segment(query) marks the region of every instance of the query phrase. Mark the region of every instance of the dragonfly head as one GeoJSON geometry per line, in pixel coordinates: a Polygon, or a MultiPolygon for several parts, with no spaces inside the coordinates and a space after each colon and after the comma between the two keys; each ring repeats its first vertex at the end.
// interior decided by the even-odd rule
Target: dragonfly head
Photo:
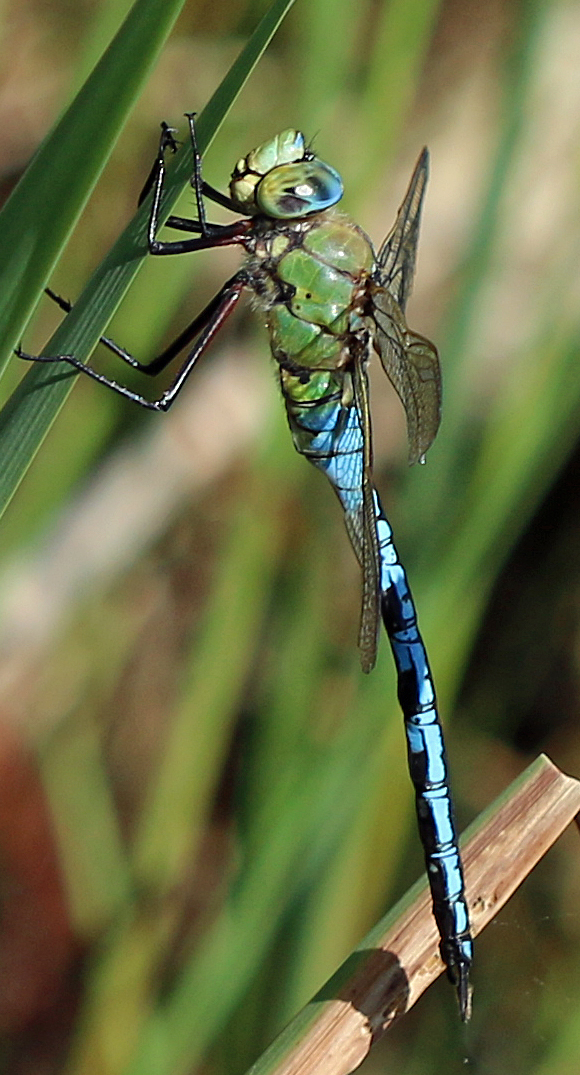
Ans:
{"type": "Polygon", "coordinates": [[[325,210],[339,201],[343,193],[342,177],[334,169],[320,160],[306,147],[303,133],[289,128],[258,147],[237,162],[230,183],[230,196],[244,215],[263,215],[277,219],[290,219],[325,210]]]}

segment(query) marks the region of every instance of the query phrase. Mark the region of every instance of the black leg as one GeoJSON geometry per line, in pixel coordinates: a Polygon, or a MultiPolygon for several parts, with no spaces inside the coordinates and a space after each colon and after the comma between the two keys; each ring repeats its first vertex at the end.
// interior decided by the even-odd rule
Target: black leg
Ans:
{"type": "Polygon", "coordinates": [[[191,186],[195,193],[198,219],[202,236],[208,237],[208,230],[203,193],[202,162],[198,147],[195,124],[195,119],[196,113],[185,113],[189,126],[193,160],[193,172],[190,182],[191,186]]]}
{"type": "MultiPolygon", "coordinates": [[[[170,387],[158,400],[151,401],[94,369],[73,355],[33,356],[17,347],[16,354],[24,360],[49,363],[63,361],[120,394],[149,409],[166,410],[176,397],[194,365],[236,304],[247,281],[246,273],[242,270],[229,280],[217,295],[162,353],[146,363],[142,363],[108,337],[100,336],[100,343],[133,368],[150,376],[160,373],[191,341],[195,342],[170,387]]],[[[170,217],[167,224],[179,230],[199,233],[199,238],[162,242],[155,238],[159,223],[159,215],[166,173],[165,156],[167,150],[176,151],[178,143],[174,137],[174,130],[162,122],[157,157],[140,196],[139,202],[153,189],[153,195],[148,230],[150,253],[167,255],[194,251],[224,245],[243,244],[253,225],[251,219],[241,219],[230,225],[217,225],[208,223],[205,215],[204,194],[225,205],[229,201],[203,182],[195,128],[195,113],[187,114],[190,128],[194,165],[191,184],[195,192],[199,217],[197,221],[179,217],[170,217]]],[[[71,304],[47,287],[46,293],[66,314],[71,311],[71,304]]]]}
{"type": "MultiPolygon", "coordinates": [[[[244,287],[246,277],[240,272],[226,282],[217,294],[207,305],[165,350],[148,362],[141,362],[125,349],[107,336],[100,336],[99,342],[123,361],[133,368],[146,375],[155,376],[162,372],[192,340],[197,337],[220,309],[226,295],[239,286],[244,287]]],[[[17,349],[17,356],[30,361],[66,361],[93,376],[92,368],[76,359],[72,362],[72,356],[32,356],[17,349]]],[[[67,314],[72,308],[72,304],[47,287],[44,292],[67,314]]]]}
{"type": "Polygon", "coordinates": [[[239,208],[233,200],[216,189],[205,181],[203,181],[202,190],[205,197],[217,204],[233,212],[239,213],[239,208]]]}
{"type": "Polygon", "coordinates": [[[202,159],[198,149],[195,121],[196,113],[184,113],[189,122],[190,136],[194,165],[194,169],[191,180],[191,185],[195,192],[199,218],[203,225],[200,229],[204,235],[206,227],[204,197],[208,198],[212,201],[233,212],[239,212],[238,206],[231,199],[203,180],[202,173],[202,159]]]}
{"type": "MultiPolygon", "coordinates": [[[[198,221],[187,218],[180,217],[172,215],[165,221],[165,226],[177,230],[188,232],[199,233],[202,227],[198,221]]],[[[214,235],[219,237],[225,225],[206,223],[207,235],[214,235]]]]}
{"type": "MultiPolygon", "coordinates": [[[[196,340],[196,348],[201,345],[201,350],[196,353],[195,361],[206,348],[234,308],[246,283],[246,278],[244,272],[238,272],[224,284],[218,293],[208,304],[165,350],[147,363],[137,363],[133,358],[130,364],[149,376],[155,376],[164,370],[184,349],[192,340],[196,340]]],[[[184,364],[188,368],[185,377],[195,362],[190,362],[191,353],[184,364]]],[[[120,357],[130,357],[125,351],[120,357]]],[[[181,378],[181,370],[176,380],[181,378]]]]}
{"type": "MultiPolygon", "coordinates": [[[[225,245],[243,245],[247,235],[252,226],[252,220],[242,219],[228,225],[207,224],[208,234],[197,239],[166,242],[156,240],[149,252],[158,255],[168,255],[193,252],[225,245]]],[[[185,218],[170,216],[165,225],[181,231],[199,232],[200,228],[199,222],[185,218]]]]}
{"type": "MultiPolygon", "coordinates": [[[[210,198],[219,193],[204,184],[201,172],[201,159],[198,149],[195,128],[195,114],[186,114],[189,122],[194,163],[194,167],[191,183],[196,195],[198,221],[180,217],[169,217],[167,225],[181,230],[200,233],[199,238],[173,241],[162,241],[155,238],[159,227],[159,216],[166,174],[165,154],[168,148],[175,151],[175,142],[172,131],[166,124],[162,124],[162,131],[157,158],[146,184],[146,190],[154,189],[148,228],[148,245],[150,253],[154,255],[169,255],[196,251],[220,245],[230,245],[242,243],[252,222],[243,219],[231,225],[210,225],[206,220],[203,196],[207,188],[210,198]]],[[[228,208],[235,208],[232,203],[228,208]]]]}
{"type": "MultiPolygon", "coordinates": [[[[122,359],[129,362],[130,366],[136,363],[136,368],[140,368],[140,364],[133,359],[123,348],[118,345],[110,338],[106,336],[101,336],[98,341],[109,350],[122,359]]],[[[72,309],[72,304],[59,295],[50,288],[46,286],[45,292],[65,313],[69,313],[72,309]]],[[[42,360],[43,356],[38,356],[38,360],[42,360]]]]}
{"type": "Polygon", "coordinates": [[[175,128],[171,128],[164,122],[162,121],[160,141],[157,155],[138,199],[137,206],[141,205],[153,187],[156,178],[159,165],[159,161],[163,156],[166,148],[170,148],[173,153],[177,151],[179,144],[178,140],[173,137],[176,132],[175,128]]]}
{"type": "MultiPolygon", "coordinates": [[[[245,274],[238,273],[228,281],[215,297],[166,350],[148,363],[141,363],[105,336],[100,340],[121,359],[140,371],[153,376],[161,372],[191,340],[195,342],[170,386],[157,400],[150,400],[116,381],[105,376],[72,355],[46,356],[33,356],[17,347],[16,354],[24,360],[48,363],[65,362],[121,395],[150,410],[165,411],[171,406],[197,361],[203,354],[238,302],[246,282],[245,274]]],[[[50,293],[61,308],[70,311],[70,304],[54,294],[50,293]]]]}
{"type": "MultiPolygon", "coordinates": [[[[165,226],[175,227],[188,231],[196,231],[207,235],[210,229],[219,228],[221,225],[212,225],[206,222],[205,215],[204,197],[233,212],[238,212],[238,207],[231,199],[203,180],[202,175],[202,161],[198,149],[195,125],[195,113],[186,113],[189,122],[194,168],[191,180],[191,185],[195,192],[199,216],[199,220],[195,221],[185,218],[170,217],[165,226]]],[[[180,144],[174,136],[176,129],[170,127],[162,121],[159,148],[154,162],[138,199],[139,207],[151,191],[156,181],[159,168],[164,168],[164,155],[167,147],[175,154],[180,144]]]]}

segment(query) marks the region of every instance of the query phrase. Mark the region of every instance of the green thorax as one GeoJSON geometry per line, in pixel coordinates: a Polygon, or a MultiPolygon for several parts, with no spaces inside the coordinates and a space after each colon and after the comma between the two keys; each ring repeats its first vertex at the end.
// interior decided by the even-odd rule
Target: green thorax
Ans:
{"type": "Polygon", "coordinates": [[[258,302],[265,312],[273,355],[284,370],[338,369],[346,360],[349,334],[361,327],[366,288],[374,263],[374,253],[369,239],[361,229],[346,217],[332,209],[295,221],[262,221],[254,232],[247,267],[258,302]]]}

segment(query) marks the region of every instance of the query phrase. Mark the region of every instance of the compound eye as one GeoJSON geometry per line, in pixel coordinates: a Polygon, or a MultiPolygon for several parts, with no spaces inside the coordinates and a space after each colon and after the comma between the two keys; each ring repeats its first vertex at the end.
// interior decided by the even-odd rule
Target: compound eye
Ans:
{"type": "Polygon", "coordinates": [[[337,203],[343,195],[343,187],[341,177],[332,167],[316,159],[278,166],[272,169],[261,179],[256,188],[256,203],[260,213],[278,219],[287,219],[321,211],[337,203]]]}

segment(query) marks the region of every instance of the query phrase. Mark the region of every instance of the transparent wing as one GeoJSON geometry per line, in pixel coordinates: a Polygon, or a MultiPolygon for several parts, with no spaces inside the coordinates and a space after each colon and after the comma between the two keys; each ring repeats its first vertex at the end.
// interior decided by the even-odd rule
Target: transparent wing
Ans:
{"type": "Polygon", "coordinates": [[[406,413],[410,463],[421,462],[436,436],[440,422],[441,408],[441,377],[439,360],[436,348],[429,340],[409,330],[400,311],[395,305],[390,295],[382,289],[377,289],[373,296],[376,331],[374,341],[384,369],[401,399],[406,413]]]}
{"type": "Polygon", "coordinates": [[[377,257],[378,277],[382,286],[387,289],[403,312],[412,288],[423,198],[428,177],[429,154],[425,146],[417,162],[405,197],[399,209],[394,227],[382,244],[377,257]]]}
{"type": "Polygon", "coordinates": [[[359,558],[362,566],[363,584],[361,619],[359,633],[359,646],[362,666],[365,673],[373,669],[376,658],[380,620],[380,560],[372,480],[372,437],[367,376],[362,359],[357,356],[354,361],[352,374],[354,401],[362,437],[362,499],[359,512],[358,526],[361,542],[361,554],[359,558]]]}
{"type": "Polygon", "coordinates": [[[369,672],[375,664],[380,618],[380,562],[372,482],[372,455],[368,387],[365,370],[368,353],[368,339],[351,339],[351,361],[349,370],[336,372],[335,382],[340,384],[339,390],[332,391],[324,398],[297,401],[285,394],[288,418],[296,449],[325,473],[339,498],[344,511],[346,528],[355,553],[362,569],[363,589],[359,644],[363,670],[369,672]]]}
{"type": "Polygon", "coordinates": [[[409,330],[403,314],[413,283],[422,204],[428,175],[428,150],[424,148],[418,160],[394,226],[379,251],[374,279],[373,301],[376,330],[374,342],[384,369],[400,397],[406,412],[410,463],[422,461],[438,430],[441,410],[441,377],[438,355],[435,347],[429,340],[409,330]]]}

